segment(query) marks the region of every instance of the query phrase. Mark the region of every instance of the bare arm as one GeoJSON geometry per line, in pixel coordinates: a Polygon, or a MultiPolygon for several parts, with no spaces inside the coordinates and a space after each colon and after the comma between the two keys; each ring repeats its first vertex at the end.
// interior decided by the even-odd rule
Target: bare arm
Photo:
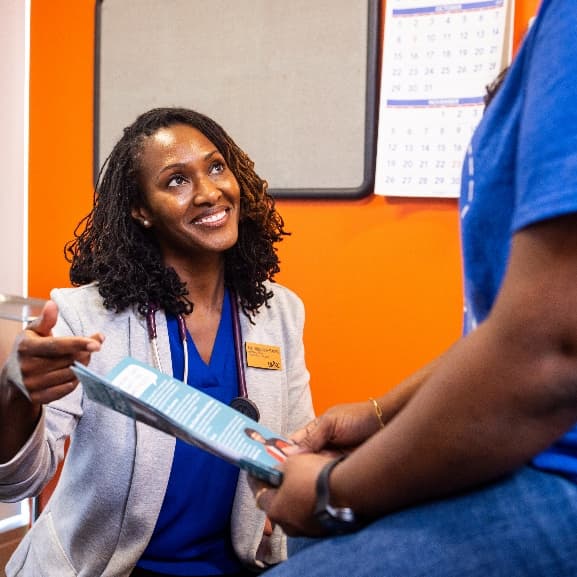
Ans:
{"type": "MultiPolygon", "coordinates": [[[[349,505],[361,515],[370,518],[429,499],[442,496],[489,481],[517,468],[545,448],[577,422],[577,233],[577,214],[531,226],[514,237],[509,266],[501,292],[490,316],[479,328],[452,348],[410,399],[384,429],[371,437],[334,469],[330,482],[335,505],[349,505]]],[[[311,454],[290,456],[284,465],[285,477],[281,489],[269,491],[261,504],[270,517],[293,533],[319,531],[311,517],[315,478],[326,457],[311,454]]]]}
{"type": "Polygon", "coordinates": [[[390,421],[406,404],[412,397],[418,389],[430,376],[440,362],[441,357],[435,359],[414,373],[397,385],[393,389],[376,400],[382,412],[380,419],[377,415],[375,405],[369,400],[355,403],[341,404],[330,408],[322,415],[291,435],[292,439],[296,441],[303,450],[317,452],[325,449],[330,450],[338,449],[351,450],[380,430],[381,424],[390,421]]]}
{"type": "Polygon", "coordinates": [[[0,375],[0,463],[8,462],[25,443],[33,431],[41,412],[42,405],[63,397],[74,389],[78,382],[69,367],[76,360],[85,364],[89,361],[91,353],[99,350],[104,337],[100,334],[89,337],[52,337],[52,329],[56,322],[58,310],[55,304],[49,301],[45,306],[40,317],[28,326],[17,338],[11,356],[17,361],[21,374],[17,380],[11,380],[6,366],[0,375]]]}

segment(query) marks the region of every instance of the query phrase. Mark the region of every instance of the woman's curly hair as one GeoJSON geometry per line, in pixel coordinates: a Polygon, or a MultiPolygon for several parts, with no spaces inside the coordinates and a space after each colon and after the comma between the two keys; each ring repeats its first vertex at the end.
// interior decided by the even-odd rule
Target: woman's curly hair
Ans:
{"type": "Polygon", "coordinates": [[[159,308],[174,314],[188,314],[194,306],[187,297],[187,289],[173,268],[164,266],[159,246],[151,232],[139,226],[130,212],[144,204],[144,194],[139,182],[140,158],[145,140],[159,129],[178,124],[188,125],[202,132],[220,151],[240,186],[240,215],[237,243],[225,252],[225,284],[236,292],[242,309],[249,318],[273,296],[263,282],[272,279],[280,269],[275,244],[288,234],[284,229],[284,221],[275,208],[275,201],[267,191],[267,183],[255,173],[252,161],[216,122],[200,113],[185,108],[155,108],[141,115],[127,128],[102,167],[95,190],[92,210],[76,227],[73,239],[65,245],[65,255],[70,266],[70,281],[76,286],[96,281],[106,309],[118,312],[133,306],[144,316],[150,307],[159,308]]]}

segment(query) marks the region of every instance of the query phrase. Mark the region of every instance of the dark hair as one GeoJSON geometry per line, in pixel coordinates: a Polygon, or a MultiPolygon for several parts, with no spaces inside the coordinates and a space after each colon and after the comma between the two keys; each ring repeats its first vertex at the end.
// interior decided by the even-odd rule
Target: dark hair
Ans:
{"type": "Polygon", "coordinates": [[[486,109],[498,91],[504,81],[510,67],[507,67],[502,70],[492,82],[485,87],[486,91],[484,98],[484,105],[485,109],[486,109]]]}
{"type": "Polygon", "coordinates": [[[73,239],[65,245],[65,255],[70,266],[70,281],[76,286],[96,281],[106,309],[118,312],[132,306],[145,315],[151,305],[175,314],[192,312],[192,304],[187,297],[187,289],[173,268],[164,266],[159,247],[153,234],[139,226],[131,215],[131,209],[144,205],[144,195],[139,183],[140,157],[145,139],[160,129],[179,124],[189,125],[203,133],[219,150],[240,185],[240,212],[238,242],[225,252],[225,284],[237,292],[242,310],[250,317],[273,296],[266,288],[263,281],[273,279],[280,269],[275,244],[286,235],[283,219],[276,210],[274,200],[267,190],[267,183],[255,173],[252,161],[216,122],[204,115],[184,108],[155,108],[139,116],[133,124],[127,127],[101,169],[95,191],[92,210],[76,227],[73,239]]]}

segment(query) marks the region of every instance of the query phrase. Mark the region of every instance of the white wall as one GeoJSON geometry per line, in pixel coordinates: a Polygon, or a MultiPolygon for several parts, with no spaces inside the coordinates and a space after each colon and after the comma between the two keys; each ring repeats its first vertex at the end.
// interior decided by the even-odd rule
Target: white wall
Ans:
{"type": "Polygon", "coordinates": [[[0,213],[0,293],[14,294],[27,296],[27,212],[28,110],[28,86],[29,39],[28,29],[30,0],[0,0],[0,92],[0,213]]]}
{"type": "MultiPolygon", "coordinates": [[[[0,212],[0,293],[27,296],[27,205],[28,123],[29,13],[30,0],[0,0],[0,212]]],[[[12,504],[0,503],[0,533],[29,523],[28,501],[12,504]]],[[[4,349],[10,345],[14,335],[20,328],[19,323],[0,319],[0,357],[4,357],[4,349]]]]}

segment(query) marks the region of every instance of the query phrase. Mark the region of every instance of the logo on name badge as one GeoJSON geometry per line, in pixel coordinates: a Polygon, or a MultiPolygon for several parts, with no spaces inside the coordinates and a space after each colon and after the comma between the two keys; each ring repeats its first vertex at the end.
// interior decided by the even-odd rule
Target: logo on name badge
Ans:
{"type": "Polygon", "coordinates": [[[246,360],[249,367],[266,369],[271,370],[281,370],[281,354],[280,347],[272,345],[261,344],[246,342],[245,344],[246,360]]]}

